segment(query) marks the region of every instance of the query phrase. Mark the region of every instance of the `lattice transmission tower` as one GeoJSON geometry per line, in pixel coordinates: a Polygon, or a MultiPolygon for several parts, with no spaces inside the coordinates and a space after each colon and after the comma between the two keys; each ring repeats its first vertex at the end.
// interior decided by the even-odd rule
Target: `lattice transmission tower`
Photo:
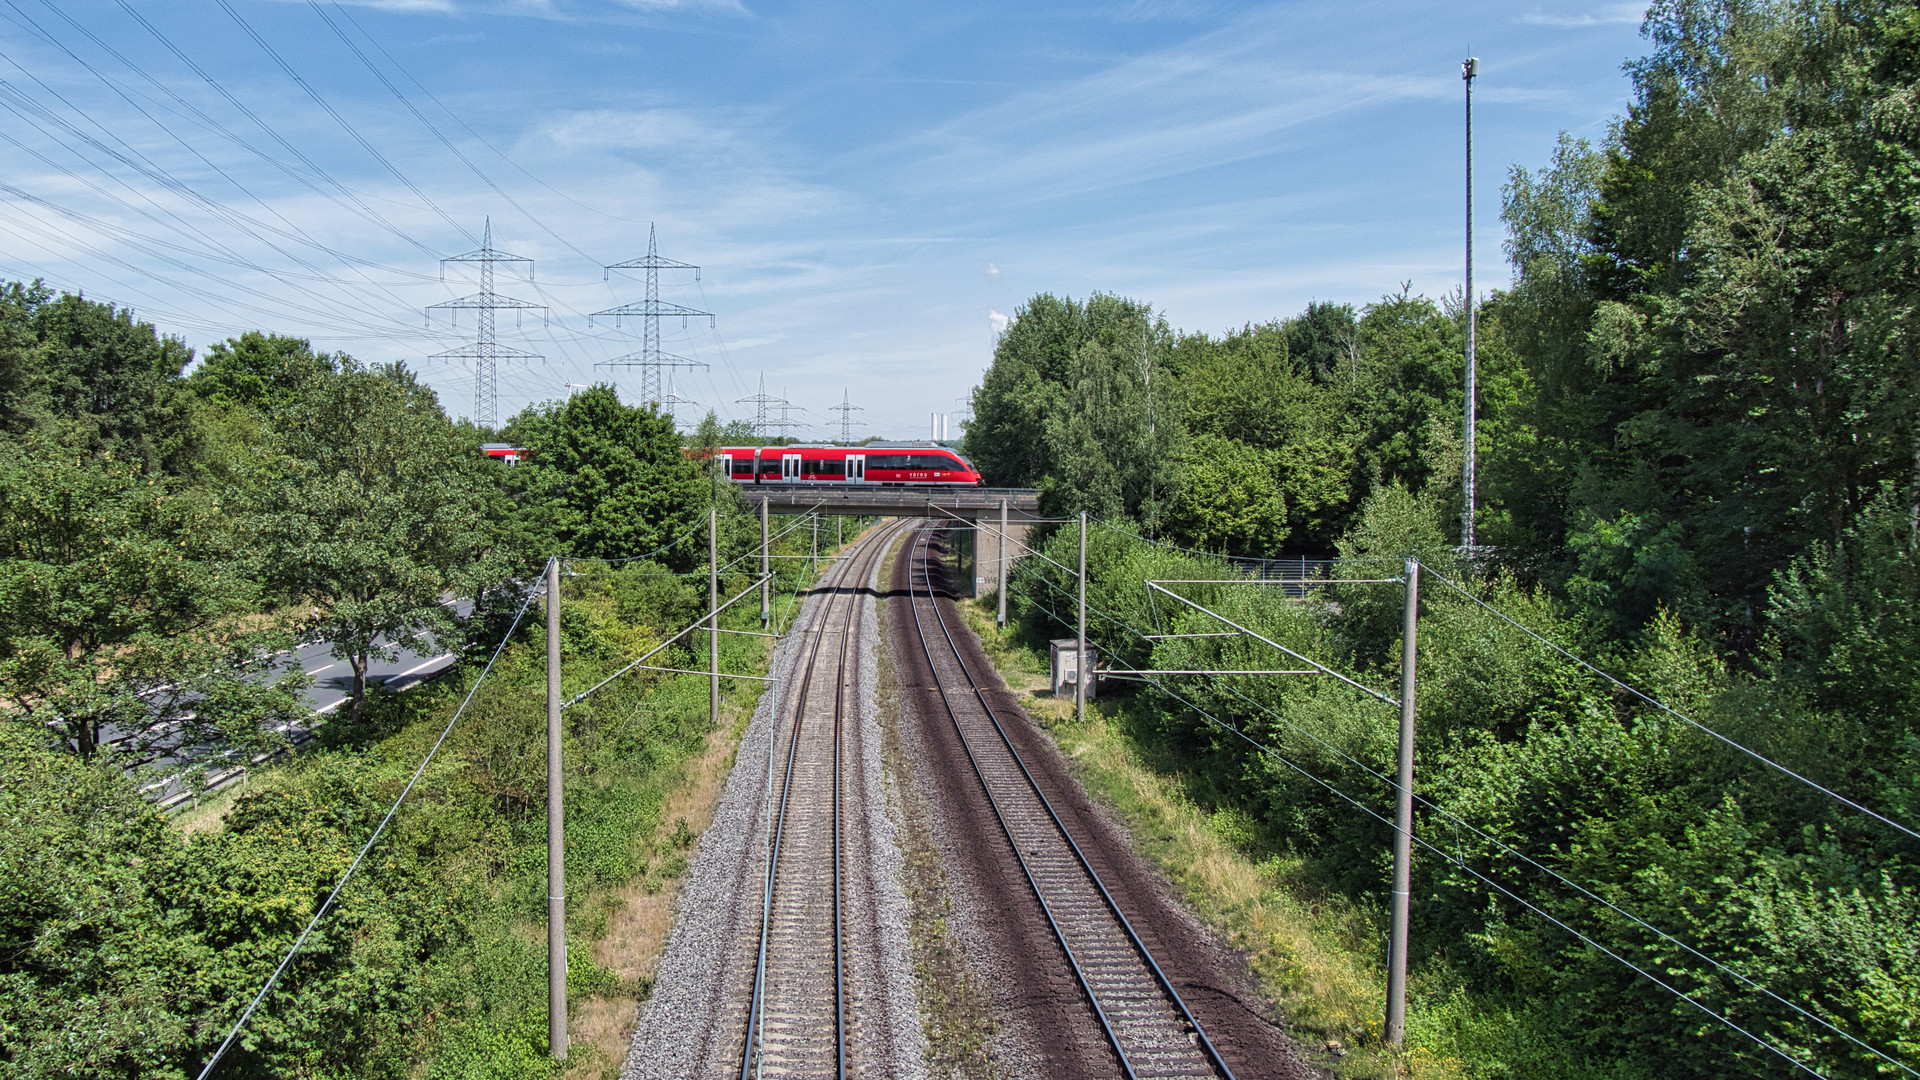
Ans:
{"type": "Polygon", "coordinates": [[[700,403],[677,393],[671,372],[667,377],[668,389],[662,400],[663,406],[670,420],[677,424],[676,410],[679,405],[692,405],[696,406],[700,403]]]}
{"type": "Polygon", "coordinates": [[[693,270],[699,281],[699,266],[661,257],[657,254],[657,232],[650,223],[648,254],[644,257],[610,265],[604,269],[608,277],[614,269],[644,269],[645,293],[643,301],[594,312],[589,318],[613,317],[617,326],[623,317],[638,316],[643,320],[642,350],[596,364],[595,366],[640,367],[642,378],[641,402],[664,404],[668,400],[662,390],[662,369],[681,367],[707,369],[709,364],[661,351],[659,323],[662,316],[679,316],[684,327],[691,317],[708,317],[711,325],[718,325],[713,313],[659,301],[659,270],[693,270]]]}
{"type": "Polygon", "coordinates": [[[843,402],[837,405],[829,407],[828,411],[837,412],[841,417],[839,422],[841,430],[840,443],[851,445],[852,441],[852,428],[858,426],[867,426],[862,422],[852,420],[852,414],[857,411],[865,411],[862,407],[851,405],[848,396],[849,390],[843,387],[843,402]]]}
{"type": "Polygon", "coordinates": [[[759,380],[759,391],[754,395],[736,400],[736,404],[751,404],[755,406],[755,417],[751,426],[756,437],[768,439],[770,432],[777,431],[782,434],[799,423],[788,418],[787,413],[792,407],[785,399],[769,395],[765,391],[763,373],[759,380]],[[775,419],[769,416],[770,409],[781,410],[781,415],[775,419]]]}
{"type": "Polygon", "coordinates": [[[499,345],[496,340],[496,310],[514,310],[518,326],[519,313],[528,310],[546,310],[545,306],[498,294],[494,290],[496,264],[526,263],[528,282],[533,280],[533,260],[492,249],[490,216],[487,220],[482,249],[441,260],[441,279],[445,280],[446,266],[450,263],[479,264],[481,289],[479,293],[427,307],[429,327],[433,311],[449,311],[450,325],[457,325],[457,313],[462,310],[479,311],[478,332],[474,343],[429,356],[435,360],[471,360],[476,374],[474,421],[478,427],[492,429],[497,423],[498,361],[541,359],[540,354],[499,345]]]}

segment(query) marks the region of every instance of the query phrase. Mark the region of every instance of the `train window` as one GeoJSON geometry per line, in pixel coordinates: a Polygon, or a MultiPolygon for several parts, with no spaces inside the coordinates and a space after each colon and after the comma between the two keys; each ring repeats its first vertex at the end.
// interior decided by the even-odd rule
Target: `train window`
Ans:
{"type": "Polygon", "coordinates": [[[911,455],[895,454],[877,454],[867,456],[867,468],[872,469],[908,469],[913,468],[911,455]]]}
{"type": "Polygon", "coordinates": [[[810,474],[829,476],[845,476],[845,462],[838,460],[807,461],[805,471],[810,474]]]}
{"type": "Polygon", "coordinates": [[[760,471],[761,475],[778,477],[782,475],[782,468],[781,459],[776,457],[762,457],[760,471]]]}
{"type": "Polygon", "coordinates": [[[736,474],[752,476],[753,470],[753,460],[749,458],[744,459],[734,459],[731,463],[731,471],[736,474]]]}
{"type": "Polygon", "coordinates": [[[941,455],[911,455],[911,464],[902,467],[918,470],[956,470],[958,465],[951,459],[941,455]]]}

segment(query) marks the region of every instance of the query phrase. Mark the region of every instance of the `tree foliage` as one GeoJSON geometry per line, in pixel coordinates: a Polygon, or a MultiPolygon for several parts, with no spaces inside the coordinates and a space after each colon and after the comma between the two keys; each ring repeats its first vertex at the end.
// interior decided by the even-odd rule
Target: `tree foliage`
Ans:
{"type": "Polygon", "coordinates": [[[313,388],[277,417],[273,440],[280,476],[256,492],[249,523],[257,535],[267,582],[292,602],[309,607],[308,623],[352,669],[351,720],[357,724],[365,711],[367,668],[374,657],[391,657],[399,645],[417,639],[439,643],[453,626],[446,606],[461,590],[488,583],[492,574],[489,469],[474,440],[448,423],[433,393],[400,365],[365,367],[348,360],[335,372],[316,377],[313,388]]]}

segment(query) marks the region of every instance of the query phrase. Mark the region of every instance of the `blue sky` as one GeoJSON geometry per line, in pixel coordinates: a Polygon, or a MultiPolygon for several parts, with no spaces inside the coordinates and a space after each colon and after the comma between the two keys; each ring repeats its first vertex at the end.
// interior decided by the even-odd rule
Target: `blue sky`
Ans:
{"type": "Polygon", "coordinates": [[[651,222],[663,254],[705,269],[663,279],[662,298],[718,315],[663,327],[666,348],[712,365],[677,380],[678,392],[725,417],[749,416],[758,381],[802,407],[803,435],[822,436],[844,391],[874,435],[925,437],[930,411],[962,413],[1004,320],[1031,294],[1114,292],[1150,301],[1179,329],[1213,332],[1296,313],[1311,299],[1366,303],[1401,286],[1436,297],[1460,286],[1462,250],[1461,57],[1482,57],[1476,96],[1478,286],[1504,285],[1498,188],[1511,164],[1539,167],[1561,129],[1598,141],[1628,100],[1622,61],[1642,54],[1641,5],[1584,2],[1219,4],[1196,0],[928,5],[692,0],[173,0],[0,0],[0,277],[32,277],[126,304],[197,348],[253,327],[297,334],[366,359],[408,359],[461,415],[472,413],[472,372],[425,356],[461,344],[473,323],[425,319],[424,307],[474,290],[434,261],[475,247],[489,216],[496,246],[535,259],[535,275],[499,287],[549,311],[501,323],[502,342],[546,358],[501,369],[500,414],[602,378],[637,394],[638,377],[594,364],[638,348],[636,322],[588,321],[587,313],[639,299],[640,279],[605,275],[600,266],[644,254],[651,222]]]}

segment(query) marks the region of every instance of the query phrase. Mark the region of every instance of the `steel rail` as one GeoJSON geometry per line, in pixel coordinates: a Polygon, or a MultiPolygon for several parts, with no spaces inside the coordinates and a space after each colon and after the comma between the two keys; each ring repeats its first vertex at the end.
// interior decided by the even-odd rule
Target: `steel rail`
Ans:
{"type": "MultiPolygon", "coordinates": [[[[761,929],[740,1073],[741,1080],[750,1080],[760,1053],[759,1040],[765,992],[774,893],[801,727],[824,635],[815,632],[793,708],[794,718],[764,882],[761,929]]],[[[850,598],[843,621],[834,711],[833,826],[833,858],[836,1063],[838,1078],[846,1078],[844,956],[841,898],[842,836],[840,813],[841,722],[844,706],[847,660],[854,616],[859,606],[857,594],[850,598]]],[[[824,582],[815,587],[841,591],[849,577],[858,582],[853,572],[859,563],[871,567],[888,545],[877,535],[864,542],[876,546],[858,560],[836,566],[836,579],[830,587],[824,582]]],[[[819,614],[822,624],[831,619],[831,595],[828,609],[819,614]]],[[[890,540],[899,527],[884,535],[890,540]]]]}
{"type": "MultiPolygon", "coordinates": [[[[929,574],[926,594],[942,634],[974,696],[999,735],[1009,755],[1065,843],[1161,989],[1189,1027],[1206,1058],[1226,1080],[1235,1080],[1234,1074],[1120,908],[1053,807],[1013,743],[958,646],[934,597],[929,574]]],[[[997,797],[993,793],[947,695],[945,683],[941,680],[913,592],[912,565],[908,573],[909,595],[916,628],[941,697],[974,770],[1030,886],[1106,1034],[1126,1076],[1136,1075],[1116,1033],[1072,950],[1016,840],[997,797]]],[[[920,544],[924,551],[932,530],[926,530],[920,544]]]]}

